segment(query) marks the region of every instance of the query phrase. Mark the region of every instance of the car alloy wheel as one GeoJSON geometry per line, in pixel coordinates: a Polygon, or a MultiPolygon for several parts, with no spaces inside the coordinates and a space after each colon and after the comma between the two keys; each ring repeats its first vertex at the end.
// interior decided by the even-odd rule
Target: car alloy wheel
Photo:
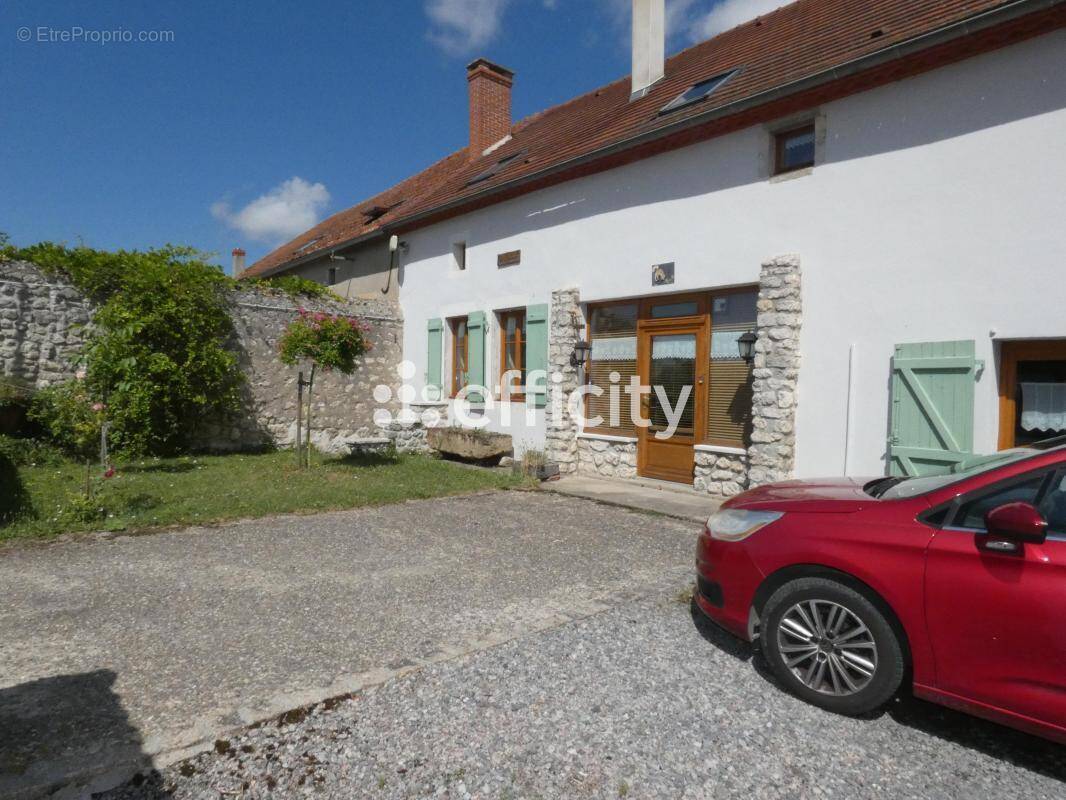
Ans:
{"type": "Polygon", "coordinates": [[[852,611],[837,603],[826,600],[811,599],[796,603],[782,615],[776,632],[778,649],[782,656],[786,667],[806,686],[813,691],[836,696],[855,695],[868,685],[877,671],[877,643],[871,631],[852,611]]]}
{"type": "Polygon", "coordinates": [[[891,610],[870,590],[848,585],[823,575],[792,579],[774,591],[760,610],[761,647],[774,674],[785,688],[808,702],[837,713],[859,715],[873,711],[889,700],[901,686],[905,668],[905,654],[902,636],[891,620],[891,610]]]}

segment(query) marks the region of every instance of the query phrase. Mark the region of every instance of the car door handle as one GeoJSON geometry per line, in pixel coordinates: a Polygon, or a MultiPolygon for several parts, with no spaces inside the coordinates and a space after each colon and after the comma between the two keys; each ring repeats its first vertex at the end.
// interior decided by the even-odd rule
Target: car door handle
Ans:
{"type": "Polygon", "coordinates": [[[982,542],[982,548],[993,552],[1012,553],[1016,553],[1020,551],[1020,547],[1018,543],[1009,540],[995,539],[990,539],[982,542]]]}

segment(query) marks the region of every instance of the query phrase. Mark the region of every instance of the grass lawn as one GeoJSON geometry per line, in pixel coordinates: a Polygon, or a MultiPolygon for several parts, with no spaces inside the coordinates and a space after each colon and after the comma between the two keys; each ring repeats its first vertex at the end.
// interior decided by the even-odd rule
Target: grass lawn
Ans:
{"type": "Polygon", "coordinates": [[[306,512],[342,509],[526,485],[525,479],[500,471],[478,470],[423,456],[399,456],[394,458],[322,459],[306,470],[297,469],[291,451],[259,455],[204,456],[140,461],[118,465],[115,477],[103,480],[98,467],[93,469],[94,502],[84,503],[85,466],[73,465],[20,467],[19,474],[31,510],[0,529],[0,540],[49,537],[68,532],[92,530],[132,530],[179,524],[193,524],[290,512],[306,512]]]}

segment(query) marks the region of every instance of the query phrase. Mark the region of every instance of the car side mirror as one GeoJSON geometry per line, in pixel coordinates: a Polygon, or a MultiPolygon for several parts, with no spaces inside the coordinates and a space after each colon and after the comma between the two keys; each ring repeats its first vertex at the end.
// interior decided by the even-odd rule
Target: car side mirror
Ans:
{"type": "Polygon", "coordinates": [[[1041,544],[1046,540],[1047,522],[1037,509],[1031,504],[1023,502],[1013,502],[992,509],[985,514],[985,525],[989,539],[1003,539],[1016,543],[1024,543],[1041,544]]]}

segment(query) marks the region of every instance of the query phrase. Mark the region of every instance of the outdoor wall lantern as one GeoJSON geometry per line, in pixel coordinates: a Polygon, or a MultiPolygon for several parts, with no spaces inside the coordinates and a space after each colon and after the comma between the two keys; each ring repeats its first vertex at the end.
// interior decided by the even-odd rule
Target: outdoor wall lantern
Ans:
{"type": "Polygon", "coordinates": [[[570,358],[570,362],[571,366],[576,368],[585,364],[587,358],[592,349],[592,345],[588,341],[579,340],[575,345],[570,358]]]}
{"type": "Polygon", "coordinates": [[[741,358],[746,362],[750,363],[754,360],[755,352],[755,345],[757,341],[757,337],[754,331],[749,330],[740,336],[738,340],[739,353],[741,358]]]}

